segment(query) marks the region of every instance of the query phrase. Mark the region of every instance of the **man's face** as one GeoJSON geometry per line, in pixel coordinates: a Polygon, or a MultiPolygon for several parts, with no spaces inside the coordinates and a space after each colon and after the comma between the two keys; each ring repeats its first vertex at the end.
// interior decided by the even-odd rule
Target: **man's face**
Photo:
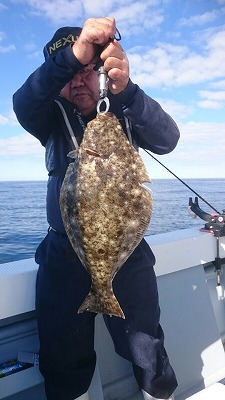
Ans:
{"type": "Polygon", "coordinates": [[[86,67],[74,76],[72,80],[66,84],[64,88],[61,90],[60,94],[68,100],[72,102],[81,113],[82,115],[87,116],[93,113],[96,109],[97,103],[99,99],[98,82],[98,72],[93,70],[96,65],[91,63],[86,67]]]}

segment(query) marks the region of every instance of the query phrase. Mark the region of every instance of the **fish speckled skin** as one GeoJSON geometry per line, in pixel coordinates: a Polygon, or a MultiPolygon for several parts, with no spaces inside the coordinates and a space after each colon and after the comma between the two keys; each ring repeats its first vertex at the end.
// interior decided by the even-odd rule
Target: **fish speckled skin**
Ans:
{"type": "Polygon", "coordinates": [[[70,157],[74,157],[75,161],[69,165],[62,186],[60,196],[60,205],[64,226],[72,246],[84,266],[91,275],[92,283],[90,292],[79,309],[79,313],[87,310],[98,313],[113,315],[125,318],[124,314],[112,291],[112,281],[115,275],[142,239],[150,221],[152,210],[152,198],[150,192],[141,185],[145,182],[150,182],[145,166],[138,152],[128,141],[117,118],[111,113],[99,113],[95,119],[88,123],[79,151],[70,152],[70,157]]]}

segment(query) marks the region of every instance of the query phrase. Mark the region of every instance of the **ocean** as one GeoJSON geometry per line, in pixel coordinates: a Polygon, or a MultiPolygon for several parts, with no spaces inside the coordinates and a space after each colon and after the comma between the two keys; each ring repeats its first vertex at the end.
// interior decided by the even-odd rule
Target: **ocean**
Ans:
{"type": "MultiPolygon", "coordinates": [[[[46,234],[48,228],[45,211],[46,189],[47,183],[44,181],[25,181],[23,182],[0,182],[0,264],[12,261],[24,259],[33,257],[37,246],[46,234]]],[[[206,223],[199,218],[193,218],[193,214],[188,211],[189,197],[195,198],[196,194],[192,193],[186,186],[176,179],[155,179],[150,187],[152,191],[154,202],[154,207],[152,219],[148,233],[153,235],[166,232],[194,227],[203,228],[206,223]]],[[[186,179],[185,182],[190,187],[221,213],[225,207],[225,179],[186,179]]],[[[206,213],[216,213],[200,199],[199,205],[206,213]]]]}

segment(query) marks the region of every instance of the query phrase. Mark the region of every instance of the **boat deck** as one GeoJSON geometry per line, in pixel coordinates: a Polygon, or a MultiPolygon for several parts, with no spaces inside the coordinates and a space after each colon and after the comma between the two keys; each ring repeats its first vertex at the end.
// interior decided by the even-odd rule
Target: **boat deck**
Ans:
{"type": "MultiPolygon", "coordinates": [[[[159,293],[161,312],[161,321],[165,334],[165,344],[172,365],[177,375],[178,387],[175,393],[175,400],[225,400],[225,387],[217,382],[224,383],[225,371],[225,355],[224,351],[225,333],[225,274],[221,274],[221,284],[218,288],[214,262],[217,255],[218,243],[221,260],[225,260],[225,236],[218,239],[211,234],[193,229],[184,230],[146,237],[157,259],[155,267],[159,293]]],[[[35,317],[35,290],[37,267],[33,258],[0,265],[0,290],[1,296],[0,319],[0,363],[16,358],[19,352],[38,353],[39,347],[37,325],[35,317]]],[[[99,372],[99,378],[89,395],[89,400],[143,400],[142,393],[138,389],[130,363],[117,355],[113,343],[102,318],[99,314],[96,318],[95,341],[99,372]],[[97,389],[102,395],[96,395],[97,389]]],[[[44,390],[43,379],[37,367],[34,366],[26,370],[18,372],[0,379],[0,400],[46,400],[44,390]]],[[[225,270],[225,265],[223,261],[221,270],[225,270]]]]}
{"type": "Polygon", "coordinates": [[[143,396],[141,392],[142,391],[139,391],[135,393],[131,396],[130,395],[127,397],[120,400],[129,400],[127,399],[132,400],[143,400],[143,396]]]}

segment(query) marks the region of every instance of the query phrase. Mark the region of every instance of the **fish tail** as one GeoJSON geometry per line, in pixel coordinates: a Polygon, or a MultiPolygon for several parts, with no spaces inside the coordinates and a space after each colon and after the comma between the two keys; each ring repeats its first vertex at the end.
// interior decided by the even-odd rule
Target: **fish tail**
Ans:
{"type": "Polygon", "coordinates": [[[101,293],[101,294],[91,291],[89,293],[80,307],[77,313],[81,313],[85,311],[88,311],[96,313],[105,314],[116,316],[125,319],[125,316],[120,306],[118,301],[112,291],[108,292],[107,292],[105,296],[101,293]]]}

